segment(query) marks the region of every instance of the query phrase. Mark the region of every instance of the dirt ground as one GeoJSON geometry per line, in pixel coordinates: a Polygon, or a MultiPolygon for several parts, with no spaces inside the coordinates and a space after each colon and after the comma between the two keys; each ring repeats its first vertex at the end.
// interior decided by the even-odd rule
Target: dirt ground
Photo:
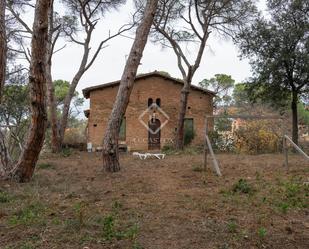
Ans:
{"type": "Polygon", "coordinates": [[[154,159],[140,160],[128,154],[121,155],[122,171],[109,175],[101,170],[101,159],[99,154],[75,152],[67,157],[46,155],[41,158],[32,182],[23,184],[0,182],[0,248],[10,249],[53,248],[76,248],[93,249],[97,248],[142,249],[203,249],[256,248],[309,249],[309,163],[299,156],[291,155],[290,160],[290,169],[288,173],[282,166],[283,159],[282,155],[218,155],[223,177],[218,177],[208,168],[206,173],[202,171],[202,155],[169,155],[163,160],[154,159]]]}

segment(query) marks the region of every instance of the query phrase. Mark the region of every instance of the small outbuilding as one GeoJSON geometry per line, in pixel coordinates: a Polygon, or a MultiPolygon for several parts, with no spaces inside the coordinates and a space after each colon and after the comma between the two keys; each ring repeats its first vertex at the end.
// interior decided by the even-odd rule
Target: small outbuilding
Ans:
{"type": "MultiPolygon", "coordinates": [[[[174,144],[180,103],[180,95],[183,85],[183,81],[156,71],[154,72],[136,76],[134,87],[132,91],[127,109],[122,121],[119,135],[120,145],[130,150],[159,150],[165,145],[174,144]]],[[[116,81],[83,89],[83,94],[85,98],[90,99],[90,109],[84,112],[88,119],[87,140],[94,147],[101,147],[104,134],[113,105],[116,97],[120,81],[116,81]]],[[[205,127],[205,115],[213,115],[213,101],[214,93],[208,90],[192,85],[188,99],[188,103],[185,122],[185,131],[186,141],[196,145],[203,143],[205,127]]]]}

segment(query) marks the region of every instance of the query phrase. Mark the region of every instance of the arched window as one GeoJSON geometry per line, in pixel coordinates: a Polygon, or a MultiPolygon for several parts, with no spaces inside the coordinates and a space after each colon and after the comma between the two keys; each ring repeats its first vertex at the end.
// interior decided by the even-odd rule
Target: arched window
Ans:
{"type": "Polygon", "coordinates": [[[156,105],[160,107],[161,105],[161,100],[162,99],[158,98],[156,100],[156,105]]]}
{"type": "Polygon", "coordinates": [[[153,99],[152,98],[148,98],[148,107],[150,107],[153,103],[153,99]]]}

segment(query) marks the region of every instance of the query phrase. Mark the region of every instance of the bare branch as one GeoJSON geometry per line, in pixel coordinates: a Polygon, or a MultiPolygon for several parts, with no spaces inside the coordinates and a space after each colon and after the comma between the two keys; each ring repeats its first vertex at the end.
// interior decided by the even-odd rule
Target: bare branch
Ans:
{"type": "Polygon", "coordinates": [[[21,19],[20,14],[16,12],[13,8],[11,3],[9,2],[7,5],[8,9],[17,20],[25,29],[28,33],[32,34],[32,31],[30,27],[21,19]]]}

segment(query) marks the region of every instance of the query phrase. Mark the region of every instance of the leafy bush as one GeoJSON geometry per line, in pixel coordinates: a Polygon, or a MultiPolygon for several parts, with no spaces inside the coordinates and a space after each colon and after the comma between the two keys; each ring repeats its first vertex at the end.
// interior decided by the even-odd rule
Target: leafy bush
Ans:
{"type": "Polygon", "coordinates": [[[81,148],[83,144],[84,145],[85,145],[87,140],[86,137],[85,129],[85,125],[81,125],[78,127],[74,128],[70,128],[66,129],[64,139],[64,145],[65,145],[72,148],[81,148]]]}
{"type": "Polygon", "coordinates": [[[251,154],[270,153],[278,152],[281,139],[276,133],[282,134],[278,131],[273,130],[274,122],[260,121],[247,121],[249,122],[244,123],[246,124],[235,131],[235,144],[237,152],[242,152],[251,154]]]}
{"type": "Polygon", "coordinates": [[[282,132],[275,121],[255,120],[253,121],[243,121],[233,125],[233,129],[230,131],[220,129],[209,132],[209,136],[214,150],[222,152],[232,152],[253,154],[268,153],[272,153],[277,152],[281,150],[281,137],[282,132]]]}
{"type": "Polygon", "coordinates": [[[225,152],[231,152],[235,151],[235,139],[232,132],[222,132],[216,131],[212,131],[210,132],[209,133],[209,137],[214,150],[216,151],[225,152]]]}
{"type": "Polygon", "coordinates": [[[190,129],[186,130],[185,129],[184,138],[184,145],[189,145],[194,138],[195,137],[195,133],[194,130],[188,130],[190,129]]]}

